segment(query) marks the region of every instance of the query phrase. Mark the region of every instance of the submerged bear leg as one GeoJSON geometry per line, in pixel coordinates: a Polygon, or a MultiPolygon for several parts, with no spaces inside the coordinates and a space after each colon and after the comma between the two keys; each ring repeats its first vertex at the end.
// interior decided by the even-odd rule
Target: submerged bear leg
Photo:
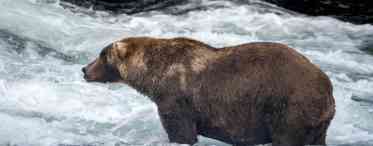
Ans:
{"type": "Polygon", "coordinates": [[[272,146],[304,146],[306,143],[307,133],[307,129],[305,125],[305,120],[303,116],[301,111],[299,109],[298,110],[296,105],[283,104],[282,108],[277,108],[281,110],[277,110],[273,115],[272,124],[271,128],[272,136],[272,146]]]}
{"type": "Polygon", "coordinates": [[[318,129],[312,129],[310,133],[311,134],[307,134],[307,144],[312,145],[326,145],[326,129],[324,132],[324,129],[320,129],[316,128],[318,129]]]}
{"type": "Polygon", "coordinates": [[[272,146],[304,146],[305,144],[305,138],[306,136],[304,132],[304,129],[295,128],[291,127],[287,127],[286,129],[283,129],[279,131],[274,131],[273,137],[273,141],[272,146]]]}
{"type": "Polygon", "coordinates": [[[328,127],[329,127],[330,121],[326,121],[319,126],[311,129],[310,130],[307,135],[306,140],[307,138],[307,144],[312,145],[326,145],[326,135],[328,127]]]}
{"type": "Polygon", "coordinates": [[[181,144],[189,144],[191,145],[197,142],[197,131],[195,121],[194,123],[192,115],[193,116],[191,108],[190,109],[188,105],[183,105],[187,103],[176,101],[169,101],[165,102],[162,102],[164,103],[158,105],[158,109],[161,121],[162,124],[168,135],[169,141],[181,144]]]}

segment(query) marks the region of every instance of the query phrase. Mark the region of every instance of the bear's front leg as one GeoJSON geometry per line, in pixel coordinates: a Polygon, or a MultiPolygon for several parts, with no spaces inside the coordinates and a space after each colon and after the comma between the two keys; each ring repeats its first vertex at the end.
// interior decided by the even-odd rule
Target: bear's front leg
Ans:
{"type": "Polygon", "coordinates": [[[157,104],[161,122],[168,135],[169,141],[181,144],[188,144],[192,145],[197,142],[197,132],[196,125],[194,121],[192,110],[188,102],[175,100],[167,100],[157,104]]]}

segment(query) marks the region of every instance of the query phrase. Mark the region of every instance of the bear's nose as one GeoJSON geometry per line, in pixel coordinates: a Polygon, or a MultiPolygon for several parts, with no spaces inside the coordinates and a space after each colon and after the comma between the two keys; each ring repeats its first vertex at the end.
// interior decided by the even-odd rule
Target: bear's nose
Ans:
{"type": "Polygon", "coordinates": [[[83,67],[82,70],[83,73],[86,74],[86,67],[83,67]]]}

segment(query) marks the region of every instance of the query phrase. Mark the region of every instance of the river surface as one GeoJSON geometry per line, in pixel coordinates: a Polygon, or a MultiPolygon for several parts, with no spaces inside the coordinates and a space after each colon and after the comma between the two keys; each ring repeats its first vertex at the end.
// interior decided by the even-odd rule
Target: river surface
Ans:
{"type": "MultiPolygon", "coordinates": [[[[175,37],[184,36],[200,40],[216,47],[235,45],[242,43],[260,41],[271,41],[284,43],[298,50],[329,75],[333,83],[336,102],[336,115],[328,131],[327,143],[332,145],[337,144],[364,144],[373,145],[373,104],[366,101],[373,101],[373,57],[358,49],[373,33],[373,25],[355,25],[327,17],[309,17],[284,10],[259,1],[251,1],[246,3],[222,1],[195,1],[164,11],[145,12],[132,15],[113,15],[108,13],[78,8],[63,8],[58,0],[0,0],[0,145],[34,146],[83,145],[166,145],[167,136],[160,123],[155,106],[149,99],[126,85],[116,84],[87,83],[83,80],[81,68],[96,57],[102,48],[109,43],[122,37],[135,36],[175,37]],[[175,15],[168,11],[187,10],[175,15]],[[352,97],[364,100],[354,101],[352,97]]],[[[223,143],[200,136],[198,145],[228,145],[223,143]]]]}

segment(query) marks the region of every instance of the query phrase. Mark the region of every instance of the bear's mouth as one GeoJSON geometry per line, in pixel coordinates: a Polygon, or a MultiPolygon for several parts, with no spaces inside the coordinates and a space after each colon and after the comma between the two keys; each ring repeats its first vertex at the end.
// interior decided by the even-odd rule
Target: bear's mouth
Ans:
{"type": "Polygon", "coordinates": [[[99,80],[93,78],[86,74],[85,73],[83,77],[85,81],[90,82],[94,82],[99,80]]]}
{"type": "Polygon", "coordinates": [[[101,81],[100,79],[91,75],[89,75],[83,68],[83,75],[84,73],[83,77],[85,81],[90,82],[104,82],[104,80],[101,81]]]}
{"type": "Polygon", "coordinates": [[[87,71],[87,67],[83,67],[82,69],[84,81],[85,79],[87,82],[91,82],[96,81],[88,75],[87,71]]]}
{"type": "Polygon", "coordinates": [[[85,81],[90,82],[94,82],[95,80],[90,78],[86,75],[83,76],[85,77],[83,77],[85,81]]]}
{"type": "Polygon", "coordinates": [[[118,78],[113,77],[111,78],[106,78],[100,79],[90,76],[86,74],[85,73],[83,77],[85,81],[89,82],[93,82],[106,83],[116,83],[121,82],[123,81],[118,78]]]}
{"type": "Polygon", "coordinates": [[[112,82],[121,82],[122,80],[121,76],[118,70],[114,67],[110,65],[106,64],[102,65],[103,64],[99,65],[92,63],[82,68],[83,76],[84,74],[83,78],[88,82],[99,82],[103,83],[112,82]]]}

